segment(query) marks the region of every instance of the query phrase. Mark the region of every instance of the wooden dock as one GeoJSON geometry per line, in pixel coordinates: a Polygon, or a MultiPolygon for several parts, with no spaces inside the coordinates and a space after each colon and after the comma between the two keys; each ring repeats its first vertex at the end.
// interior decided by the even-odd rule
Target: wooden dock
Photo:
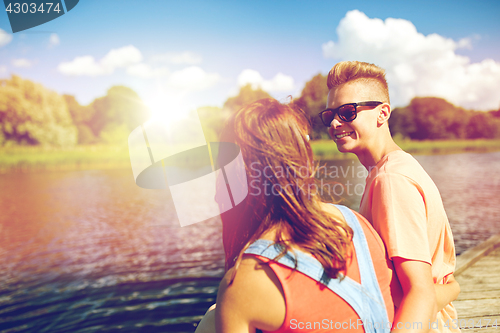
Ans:
{"type": "Polygon", "coordinates": [[[457,300],[453,302],[458,314],[459,324],[463,333],[500,333],[500,233],[490,238],[486,241],[458,256],[455,276],[461,287],[461,291],[457,300]],[[496,323],[497,327],[491,326],[496,323]]]}

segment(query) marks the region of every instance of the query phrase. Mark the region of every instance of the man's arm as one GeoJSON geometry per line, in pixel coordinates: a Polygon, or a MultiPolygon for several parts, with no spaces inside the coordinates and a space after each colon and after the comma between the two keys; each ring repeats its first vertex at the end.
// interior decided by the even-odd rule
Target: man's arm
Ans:
{"type": "Polygon", "coordinates": [[[448,276],[447,284],[434,284],[437,298],[438,311],[440,311],[447,305],[453,301],[457,298],[460,292],[460,286],[458,282],[454,278],[453,274],[448,276]]]}
{"type": "Polygon", "coordinates": [[[430,322],[434,320],[438,311],[436,297],[436,293],[431,272],[431,265],[424,262],[412,260],[408,260],[398,257],[394,257],[393,260],[395,269],[403,290],[404,296],[395,316],[393,326],[392,332],[398,332],[425,333],[429,331],[430,327],[430,322]]]}

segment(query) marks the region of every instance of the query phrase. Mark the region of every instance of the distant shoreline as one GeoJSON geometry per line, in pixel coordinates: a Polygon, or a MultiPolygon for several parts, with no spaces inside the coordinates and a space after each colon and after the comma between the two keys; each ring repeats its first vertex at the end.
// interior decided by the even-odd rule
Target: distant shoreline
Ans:
{"type": "MultiPolygon", "coordinates": [[[[83,145],[69,148],[58,148],[34,146],[27,146],[5,147],[0,148],[0,174],[11,173],[20,173],[44,171],[59,171],[101,169],[120,169],[131,168],[128,146],[106,145],[83,145]]],[[[500,151],[500,139],[479,139],[475,140],[446,140],[420,141],[402,140],[397,142],[403,150],[416,155],[434,155],[456,153],[482,153],[500,151]]],[[[312,147],[316,158],[322,161],[331,160],[354,159],[356,155],[340,153],[337,149],[336,144],[331,140],[312,141],[312,147]]]]}
{"type": "MultiPolygon", "coordinates": [[[[489,152],[500,151],[500,139],[477,139],[473,140],[427,140],[423,141],[409,140],[396,140],[396,143],[405,151],[414,155],[435,155],[461,153],[485,153],[489,152]]],[[[342,153],[338,151],[335,143],[331,140],[318,140],[312,142],[313,151],[317,159],[324,161],[328,160],[351,159],[357,158],[354,154],[346,153],[342,153]]]]}
{"type": "Polygon", "coordinates": [[[63,171],[78,170],[101,169],[118,169],[131,168],[129,154],[127,146],[110,145],[80,145],[75,147],[65,148],[46,147],[36,146],[26,146],[4,147],[0,148],[0,174],[11,173],[21,173],[45,171],[63,171]]]}

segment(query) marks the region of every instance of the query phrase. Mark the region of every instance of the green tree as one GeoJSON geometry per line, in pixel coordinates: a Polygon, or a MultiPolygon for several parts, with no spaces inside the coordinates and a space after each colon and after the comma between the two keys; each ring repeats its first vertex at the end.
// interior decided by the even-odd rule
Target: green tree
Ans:
{"type": "Polygon", "coordinates": [[[66,102],[68,109],[75,124],[86,123],[93,117],[94,113],[94,109],[88,106],[81,106],[78,102],[73,95],[64,94],[63,97],[66,102]]]}
{"type": "Polygon", "coordinates": [[[496,118],[490,113],[483,112],[479,111],[472,111],[468,124],[466,134],[467,132],[467,138],[473,139],[480,138],[486,138],[490,139],[500,136],[500,119],[496,118]]]}
{"type": "Polygon", "coordinates": [[[389,123],[392,135],[400,134],[405,137],[418,140],[429,139],[459,139],[494,138],[500,136],[500,120],[496,115],[495,111],[486,112],[476,111],[467,111],[448,102],[442,98],[428,97],[415,97],[407,107],[393,109],[389,123]]]}
{"type": "Polygon", "coordinates": [[[400,108],[396,108],[392,110],[389,120],[389,125],[392,137],[393,136],[399,135],[405,138],[410,137],[410,133],[416,132],[416,128],[414,119],[413,114],[408,107],[402,107],[400,108]]]}
{"type": "Polygon", "coordinates": [[[326,108],[327,96],[329,91],[327,85],[327,77],[320,73],[315,76],[305,84],[300,97],[293,102],[308,114],[311,120],[313,134],[313,138],[317,139],[321,138],[326,139],[330,138],[327,128],[322,123],[317,114],[326,108]]]}
{"type": "Polygon", "coordinates": [[[452,134],[451,138],[463,139],[467,138],[467,128],[470,117],[470,112],[463,109],[457,106],[454,110],[448,109],[448,114],[447,116],[450,120],[446,129],[448,133],[452,134]]]}
{"type": "Polygon", "coordinates": [[[223,109],[224,110],[231,113],[237,111],[244,106],[249,104],[257,100],[265,98],[269,98],[271,97],[268,93],[263,90],[259,88],[253,89],[250,84],[248,84],[242,87],[241,87],[239,92],[236,96],[228,98],[224,104],[223,109]]]}
{"type": "Polygon", "coordinates": [[[439,139],[464,138],[468,119],[467,111],[455,106],[442,98],[430,97],[415,97],[406,108],[408,109],[407,118],[401,123],[412,124],[405,129],[410,138],[419,140],[430,139],[439,139]]]}
{"type": "Polygon", "coordinates": [[[71,146],[77,143],[77,130],[73,122],[66,103],[62,96],[53,91],[47,89],[41,85],[21,78],[14,75],[10,79],[0,80],[0,131],[2,134],[0,137],[0,144],[35,144],[59,146],[71,146]]]}
{"type": "Polygon", "coordinates": [[[488,112],[494,117],[500,118],[500,108],[499,110],[492,111],[488,112]]]}
{"type": "Polygon", "coordinates": [[[128,136],[130,132],[149,118],[149,109],[143,103],[135,91],[127,87],[121,86],[115,86],[109,89],[106,96],[95,99],[91,105],[94,111],[89,111],[93,116],[86,122],[95,135],[99,137],[108,143],[119,142],[126,142],[128,136]]]}
{"type": "Polygon", "coordinates": [[[77,128],[78,132],[78,144],[90,144],[95,143],[99,140],[94,134],[88,125],[89,122],[92,118],[95,112],[95,110],[91,105],[87,106],[83,106],[78,103],[74,96],[70,95],[63,95],[74,123],[77,128]]]}

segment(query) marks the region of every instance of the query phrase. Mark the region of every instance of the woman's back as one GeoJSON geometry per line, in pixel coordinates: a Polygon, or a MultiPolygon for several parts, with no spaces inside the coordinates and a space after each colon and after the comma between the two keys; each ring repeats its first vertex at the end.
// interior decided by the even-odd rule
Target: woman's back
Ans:
{"type": "MultiPolygon", "coordinates": [[[[379,331],[389,331],[394,315],[394,310],[390,287],[392,272],[387,265],[384,246],[378,235],[367,221],[358,214],[351,213],[364,235],[373,265],[374,271],[361,258],[362,274],[360,274],[358,258],[353,252],[352,260],[349,260],[345,274],[348,277],[339,283],[330,283],[335,288],[342,287],[335,293],[317,280],[306,275],[311,272],[310,266],[295,272],[293,267],[272,260],[280,250],[273,250],[272,241],[267,239],[260,239],[249,247],[231,287],[227,289],[226,283],[221,284],[223,299],[217,300],[221,305],[218,311],[226,318],[238,308],[243,308],[254,316],[249,325],[270,332],[329,332],[336,329],[346,330],[352,332],[363,332],[364,328],[360,317],[368,321],[367,325],[372,325],[376,328],[386,328],[379,331]],[[383,300],[377,299],[377,290],[371,290],[365,285],[371,279],[371,273],[375,273],[377,287],[383,300]],[[372,293],[370,297],[375,299],[370,306],[370,299],[358,299],[356,305],[356,297],[365,297],[367,293],[372,293]],[[358,285],[363,280],[365,290],[361,292],[358,285]],[[341,297],[343,291],[346,296],[351,305],[341,297]],[[355,310],[363,312],[360,306],[365,308],[365,314],[358,314],[355,310]],[[234,299],[240,301],[233,304],[234,299]]],[[[294,251],[298,254],[299,265],[308,266],[313,257],[303,252],[294,251]]],[[[357,251],[368,251],[358,244],[357,251]]],[[[325,210],[335,210],[334,206],[325,206],[325,210]]],[[[281,261],[290,260],[282,257],[281,261]]],[[[228,324],[234,329],[233,323],[228,324]]]]}

